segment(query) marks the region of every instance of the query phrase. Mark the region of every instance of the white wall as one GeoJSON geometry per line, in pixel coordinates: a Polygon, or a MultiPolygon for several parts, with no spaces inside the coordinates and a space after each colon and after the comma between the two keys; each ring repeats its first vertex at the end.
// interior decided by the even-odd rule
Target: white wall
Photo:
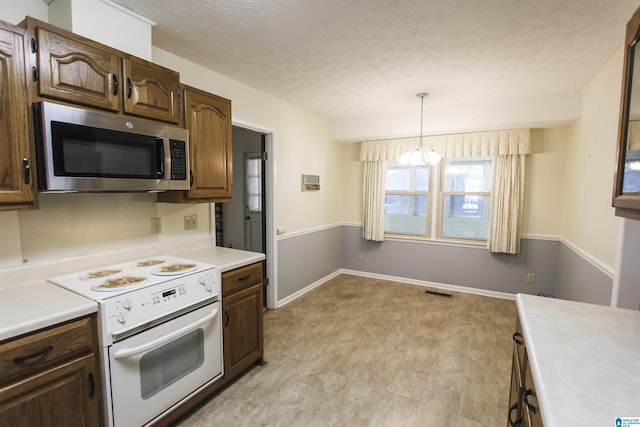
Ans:
{"type": "Polygon", "coordinates": [[[523,220],[523,234],[534,236],[560,236],[561,230],[562,207],[564,180],[564,166],[566,159],[567,131],[566,127],[559,128],[533,129],[531,133],[531,154],[526,157],[525,171],[526,175],[523,220]]]}
{"type": "Polygon", "coordinates": [[[18,1],[12,0],[0,0],[0,19],[8,23],[17,24],[21,22],[27,15],[44,21],[48,21],[48,6],[41,0],[22,0],[18,1]]]}
{"type": "Polygon", "coordinates": [[[152,22],[132,12],[110,5],[98,0],[55,0],[49,7],[49,22],[60,27],[104,44],[147,60],[151,60],[152,22]]]}
{"type": "Polygon", "coordinates": [[[623,51],[621,47],[616,53],[598,72],[583,89],[581,117],[569,128],[564,192],[562,236],[578,248],[601,262],[612,271],[615,264],[620,219],[615,217],[611,202],[614,172],[622,72],[622,63],[623,51]]]}
{"type": "Polygon", "coordinates": [[[292,232],[312,229],[341,221],[341,205],[342,183],[340,169],[341,145],[328,139],[328,124],[327,120],[264,93],[160,49],[153,47],[153,61],[180,72],[182,81],[187,84],[216,94],[232,100],[232,115],[234,122],[241,122],[272,133],[274,150],[272,161],[275,165],[275,215],[276,227],[292,232]],[[302,174],[320,175],[320,192],[301,192],[301,178],[302,174]]]}

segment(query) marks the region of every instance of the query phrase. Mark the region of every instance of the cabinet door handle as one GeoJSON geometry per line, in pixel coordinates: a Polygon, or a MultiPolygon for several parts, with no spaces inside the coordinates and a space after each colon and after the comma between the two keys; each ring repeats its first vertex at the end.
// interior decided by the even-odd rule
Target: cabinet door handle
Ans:
{"type": "Polygon", "coordinates": [[[520,345],[524,344],[524,340],[522,334],[518,332],[515,332],[512,337],[514,342],[518,345],[520,345]]]}
{"type": "Polygon", "coordinates": [[[132,95],[132,83],[130,78],[128,76],[127,81],[127,98],[129,98],[130,99],[132,95]]]}
{"type": "Polygon", "coordinates": [[[25,184],[30,184],[30,169],[29,160],[25,157],[22,162],[23,168],[23,180],[25,184]]]}
{"type": "Polygon", "coordinates": [[[28,361],[34,359],[42,357],[49,353],[53,348],[52,344],[43,349],[32,354],[27,356],[20,356],[13,359],[14,363],[19,364],[23,364],[28,361]]]}
{"type": "Polygon", "coordinates": [[[116,74],[112,74],[113,84],[113,89],[112,91],[113,95],[117,95],[118,93],[118,89],[119,85],[118,78],[116,74]]]}
{"type": "Polygon", "coordinates": [[[248,275],[242,276],[238,278],[238,282],[239,280],[240,282],[248,280],[251,276],[249,273],[248,275]]]}
{"type": "Polygon", "coordinates": [[[518,403],[516,402],[510,407],[508,417],[510,427],[514,427],[522,423],[522,418],[518,418],[517,420],[513,421],[512,419],[512,415],[513,411],[518,409],[518,403]]]}
{"type": "Polygon", "coordinates": [[[89,387],[89,397],[92,398],[93,398],[95,394],[95,390],[96,386],[94,377],[93,373],[89,373],[88,377],[89,387]]]}
{"type": "Polygon", "coordinates": [[[230,319],[229,313],[226,309],[224,313],[225,318],[224,322],[224,326],[228,326],[230,319]]]}
{"type": "Polygon", "coordinates": [[[192,187],[194,182],[194,176],[192,170],[190,170],[190,187],[192,187]]]}
{"type": "Polygon", "coordinates": [[[538,408],[532,404],[528,401],[529,396],[535,396],[534,392],[530,389],[526,389],[523,394],[523,399],[525,404],[533,414],[535,414],[538,408]]]}

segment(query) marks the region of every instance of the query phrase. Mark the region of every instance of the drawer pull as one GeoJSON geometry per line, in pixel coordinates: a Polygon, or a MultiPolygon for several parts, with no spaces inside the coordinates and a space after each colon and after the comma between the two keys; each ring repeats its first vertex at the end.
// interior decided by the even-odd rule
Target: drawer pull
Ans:
{"type": "Polygon", "coordinates": [[[37,352],[27,356],[22,356],[14,358],[14,363],[18,364],[22,364],[30,360],[41,357],[47,354],[51,351],[52,351],[53,347],[51,344],[43,349],[37,352]]]}
{"type": "Polygon", "coordinates": [[[521,424],[522,422],[522,418],[518,418],[517,420],[513,421],[512,419],[512,415],[513,411],[518,409],[518,403],[515,403],[510,407],[508,416],[509,422],[510,427],[514,427],[521,424]]]}
{"type": "Polygon", "coordinates": [[[230,318],[229,314],[227,310],[225,310],[224,315],[225,319],[224,321],[224,325],[225,327],[228,326],[230,319],[230,318]]]}
{"type": "Polygon", "coordinates": [[[251,276],[249,273],[248,275],[242,276],[238,278],[238,282],[239,280],[240,282],[248,280],[251,276]]]}
{"type": "Polygon", "coordinates": [[[531,404],[528,400],[529,396],[533,396],[535,397],[533,390],[529,389],[528,389],[524,391],[523,396],[524,402],[530,411],[534,414],[536,413],[537,409],[537,407],[531,404]]]}
{"type": "Polygon", "coordinates": [[[520,345],[524,344],[523,336],[519,332],[515,332],[512,337],[514,342],[518,345],[520,345]]]}

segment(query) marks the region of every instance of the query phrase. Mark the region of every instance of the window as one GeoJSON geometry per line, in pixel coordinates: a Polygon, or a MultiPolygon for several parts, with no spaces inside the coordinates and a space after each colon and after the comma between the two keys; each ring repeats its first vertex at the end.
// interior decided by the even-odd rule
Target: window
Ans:
{"type": "Polygon", "coordinates": [[[397,160],[387,161],[385,206],[385,232],[427,235],[428,222],[429,180],[430,168],[426,166],[418,167],[409,165],[403,166],[397,160]]]}
{"type": "Polygon", "coordinates": [[[420,166],[402,165],[397,160],[387,161],[385,204],[385,233],[394,234],[403,234],[428,238],[461,239],[486,239],[488,235],[491,189],[492,157],[465,157],[463,158],[445,158],[436,166],[420,166]]]}
{"type": "Polygon", "coordinates": [[[442,198],[442,206],[441,237],[450,238],[475,239],[486,239],[488,235],[489,223],[492,162],[490,157],[467,157],[463,158],[451,158],[443,159],[444,164],[442,198]]]}
{"type": "Polygon", "coordinates": [[[246,183],[246,197],[247,209],[249,213],[254,212],[258,213],[262,211],[262,161],[260,153],[248,153],[245,158],[245,167],[246,175],[245,179],[246,183]]]}

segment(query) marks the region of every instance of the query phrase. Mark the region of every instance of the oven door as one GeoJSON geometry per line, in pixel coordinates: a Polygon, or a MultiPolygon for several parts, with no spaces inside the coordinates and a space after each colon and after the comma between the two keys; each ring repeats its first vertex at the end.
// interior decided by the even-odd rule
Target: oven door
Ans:
{"type": "Polygon", "coordinates": [[[140,426],[150,421],[168,409],[174,404],[205,384],[222,375],[221,323],[219,314],[220,302],[215,302],[116,343],[109,348],[110,374],[113,422],[116,427],[133,426],[140,426]]]}

